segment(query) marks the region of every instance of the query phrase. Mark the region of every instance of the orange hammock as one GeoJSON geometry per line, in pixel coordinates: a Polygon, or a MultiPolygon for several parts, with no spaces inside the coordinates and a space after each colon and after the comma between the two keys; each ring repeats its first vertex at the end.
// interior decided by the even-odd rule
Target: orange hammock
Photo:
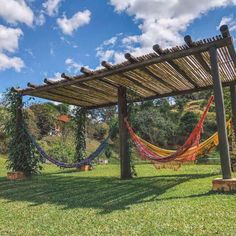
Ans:
{"type": "Polygon", "coordinates": [[[132,128],[129,124],[126,118],[125,123],[128,130],[132,140],[136,146],[138,151],[142,157],[143,159],[147,159],[151,161],[152,162],[158,162],[163,163],[175,161],[182,161],[180,162],[189,161],[194,161],[196,158],[197,151],[199,146],[200,137],[204,121],[208,111],[215,97],[211,96],[203,113],[195,127],[184,144],[175,151],[170,151],[170,152],[163,155],[154,148],[150,144],[143,140],[135,134],[132,128]]]}

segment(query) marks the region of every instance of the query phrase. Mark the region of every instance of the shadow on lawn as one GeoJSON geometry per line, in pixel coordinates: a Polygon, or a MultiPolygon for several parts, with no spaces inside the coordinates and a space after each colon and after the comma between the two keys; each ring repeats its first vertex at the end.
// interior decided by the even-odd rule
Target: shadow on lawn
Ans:
{"type": "MultiPolygon", "coordinates": [[[[0,178],[0,198],[6,199],[10,201],[26,201],[31,203],[31,206],[39,205],[44,203],[61,205],[67,208],[92,208],[101,210],[101,214],[105,214],[117,210],[128,209],[130,205],[145,202],[150,202],[158,200],[158,197],[169,189],[175,186],[191,179],[207,178],[216,174],[217,173],[205,174],[190,174],[168,175],[161,176],[141,177],[130,180],[122,181],[113,177],[87,177],[63,175],[57,173],[55,174],[44,174],[25,181],[15,182],[8,181],[4,178],[0,178]]],[[[168,199],[160,199],[164,201],[168,199]]]]}

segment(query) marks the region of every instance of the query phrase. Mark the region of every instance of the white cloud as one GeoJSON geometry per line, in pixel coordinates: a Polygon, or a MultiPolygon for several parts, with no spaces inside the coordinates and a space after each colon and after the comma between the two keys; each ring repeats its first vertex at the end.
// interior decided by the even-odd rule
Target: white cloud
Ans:
{"type": "Polygon", "coordinates": [[[230,31],[236,31],[236,21],[233,16],[225,16],[224,17],[223,16],[219,25],[218,27],[217,25],[217,29],[221,28],[219,27],[226,24],[227,25],[228,25],[230,31]]]}
{"type": "Polygon", "coordinates": [[[54,16],[58,14],[58,10],[61,2],[61,0],[47,0],[47,1],[43,3],[43,7],[44,7],[46,11],[49,16],[54,16]]]}
{"type": "Polygon", "coordinates": [[[72,59],[71,58],[67,58],[65,61],[65,63],[67,66],[67,70],[71,73],[77,73],[79,72],[81,67],[82,67],[82,65],[76,62],[72,59]]]}
{"type": "Polygon", "coordinates": [[[41,11],[38,16],[35,17],[35,24],[39,26],[45,25],[44,24],[46,21],[44,14],[44,13],[45,12],[41,11]]]}
{"type": "MultiPolygon", "coordinates": [[[[171,0],[167,1],[163,0],[110,0],[110,4],[114,6],[116,13],[124,12],[133,17],[134,21],[139,24],[140,34],[135,35],[123,36],[121,43],[122,47],[114,53],[110,60],[116,62],[124,61],[124,52],[128,51],[137,56],[138,55],[152,51],[152,45],[156,43],[160,44],[163,48],[177,45],[183,43],[183,34],[191,23],[196,19],[207,13],[207,12],[216,8],[229,6],[230,5],[236,5],[236,0],[207,0],[209,1],[201,0],[171,0]]],[[[99,53],[101,57],[108,55],[111,48],[105,48],[104,45],[99,53]],[[105,52],[108,51],[108,54],[105,52]]],[[[235,22],[231,19],[223,19],[228,22],[231,30],[235,30],[235,22]]]]}
{"type": "Polygon", "coordinates": [[[68,19],[64,14],[63,18],[58,18],[57,21],[58,26],[60,27],[63,33],[68,35],[72,35],[73,31],[74,31],[80,27],[85,25],[89,23],[91,18],[91,12],[88,10],[86,10],[82,12],[78,12],[70,18],[68,19]]]}
{"type": "Polygon", "coordinates": [[[107,46],[108,45],[114,45],[115,44],[117,40],[117,36],[115,36],[109,39],[104,41],[103,44],[107,46]]]}
{"type": "Polygon", "coordinates": [[[17,48],[18,50],[18,43],[19,39],[23,34],[23,32],[18,28],[9,28],[2,25],[0,25],[0,53],[1,51],[5,51],[14,52],[17,48]]]}
{"type": "Polygon", "coordinates": [[[24,23],[30,26],[32,25],[34,17],[33,11],[27,5],[25,1],[23,0],[0,0],[0,17],[2,17],[6,22],[11,23],[15,23],[19,22],[24,23]]]}
{"type": "Polygon", "coordinates": [[[98,58],[99,56],[100,61],[110,61],[113,57],[115,53],[115,50],[103,50],[102,48],[98,48],[96,55],[98,58]]]}
{"type": "Polygon", "coordinates": [[[0,25],[0,70],[7,70],[5,69],[13,68],[18,72],[24,67],[24,63],[21,58],[17,57],[9,57],[9,56],[4,53],[6,52],[12,53],[15,52],[18,48],[18,43],[19,39],[23,34],[23,32],[18,28],[8,28],[2,25],[0,25]]]}
{"type": "Polygon", "coordinates": [[[20,72],[23,67],[24,67],[24,63],[21,58],[17,57],[9,57],[6,55],[2,53],[0,53],[0,71],[2,71],[8,69],[13,68],[18,72],[20,72]]]}
{"type": "Polygon", "coordinates": [[[54,74],[54,76],[47,78],[50,80],[55,81],[59,81],[63,79],[62,77],[61,79],[61,73],[58,72],[54,74]]]}

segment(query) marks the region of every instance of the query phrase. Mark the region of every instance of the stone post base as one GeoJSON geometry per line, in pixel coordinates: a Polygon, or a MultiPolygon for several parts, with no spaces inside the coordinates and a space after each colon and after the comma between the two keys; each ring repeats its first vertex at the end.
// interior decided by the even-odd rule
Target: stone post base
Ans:
{"type": "Polygon", "coordinates": [[[232,178],[234,179],[216,179],[212,181],[212,186],[213,184],[212,190],[215,191],[220,191],[227,192],[236,191],[236,178],[232,178]]]}

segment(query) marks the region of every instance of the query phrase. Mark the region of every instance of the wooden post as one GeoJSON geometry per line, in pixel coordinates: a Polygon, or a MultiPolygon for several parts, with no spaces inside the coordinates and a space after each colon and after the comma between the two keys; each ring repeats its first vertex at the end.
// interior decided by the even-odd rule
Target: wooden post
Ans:
{"type": "Polygon", "coordinates": [[[232,117],[232,126],[234,134],[236,134],[236,87],[235,85],[231,85],[230,87],[231,101],[231,109],[232,113],[231,111],[232,117]]]}
{"type": "Polygon", "coordinates": [[[224,106],[224,102],[222,86],[219,76],[219,72],[217,58],[217,49],[213,47],[209,49],[210,56],[211,68],[211,72],[213,81],[213,85],[215,100],[216,114],[217,122],[217,126],[219,138],[219,147],[220,151],[221,167],[222,171],[223,179],[231,179],[232,177],[230,160],[229,147],[227,134],[226,125],[225,111],[224,106]]]}
{"type": "Polygon", "coordinates": [[[231,115],[232,125],[231,142],[231,162],[233,158],[234,160],[235,158],[235,154],[234,145],[236,134],[236,87],[235,85],[231,85],[230,87],[231,103],[231,115]]]}
{"type": "Polygon", "coordinates": [[[120,161],[121,175],[121,179],[129,179],[132,177],[131,174],[130,159],[128,153],[128,132],[124,122],[124,118],[126,118],[128,114],[127,107],[126,88],[121,86],[118,89],[118,105],[119,125],[119,131],[120,145],[119,150],[120,154],[120,161]]]}

